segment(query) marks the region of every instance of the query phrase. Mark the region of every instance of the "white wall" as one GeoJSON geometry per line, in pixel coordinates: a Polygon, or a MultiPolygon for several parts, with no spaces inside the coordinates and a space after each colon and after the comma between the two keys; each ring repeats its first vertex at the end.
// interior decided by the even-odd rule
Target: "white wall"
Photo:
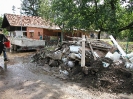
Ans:
{"type": "Polygon", "coordinates": [[[18,36],[23,36],[23,31],[15,31],[17,37],[18,36]]]}
{"type": "Polygon", "coordinates": [[[19,36],[23,36],[23,32],[25,31],[13,31],[9,33],[11,37],[17,36],[18,37],[19,36]]]}

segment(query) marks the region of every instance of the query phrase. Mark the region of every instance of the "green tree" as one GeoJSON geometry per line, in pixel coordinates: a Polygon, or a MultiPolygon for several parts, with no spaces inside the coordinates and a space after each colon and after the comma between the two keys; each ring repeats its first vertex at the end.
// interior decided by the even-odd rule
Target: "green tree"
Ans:
{"type": "Polygon", "coordinates": [[[1,16],[0,16],[0,29],[2,26],[3,17],[1,16]]]}
{"type": "MultiPolygon", "coordinates": [[[[3,17],[1,16],[0,16],[0,29],[2,26],[3,17]]],[[[2,32],[6,35],[8,35],[8,31],[5,29],[4,28],[2,32]]]]}
{"type": "Polygon", "coordinates": [[[23,0],[22,3],[21,7],[24,14],[34,16],[38,16],[39,15],[39,11],[38,11],[40,7],[41,1],[42,0],[23,0]]]}
{"type": "Polygon", "coordinates": [[[8,35],[8,33],[7,29],[4,28],[3,30],[3,34],[6,35],[8,35]]]}
{"type": "Polygon", "coordinates": [[[51,0],[41,0],[40,3],[41,1],[40,6],[40,8],[38,10],[39,16],[43,17],[41,18],[50,19],[51,18],[53,13],[52,14],[51,5],[51,0]]]}
{"type": "MultiPolygon", "coordinates": [[[[71,30],[76,29],[81,30],[79,29],[90,30],[99,30],[98,38],[100,38],[100,34],[103,30],[104,31],[107,33],[112,34],[115,38],[118,37],[124,33],[127,33],[122,31],[128,30],[132,30],[133,24],[133,16],[132,18],[133,12],[133,0],[102,0],[104,1],[98,0],[52,0],[48,3],[43,3],[44,5],[40,7],[41,9],[45,8],[41,13],[43,16],[43,12],[45,12],[44,15],[45,13],[44,17],[46,17],[53,21],[55,23],[62,28],[66,30],[71,30]],[[127,4],[126,6],[122,6],[126,3],[127,4]]],[[[42,1],[47,1],[45,0],[44,0],[42,1]]]]}

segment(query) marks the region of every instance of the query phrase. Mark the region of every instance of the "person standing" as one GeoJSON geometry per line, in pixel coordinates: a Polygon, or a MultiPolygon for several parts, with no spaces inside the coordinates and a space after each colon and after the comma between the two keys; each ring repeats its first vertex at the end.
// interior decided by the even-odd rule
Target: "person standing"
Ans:
{"type": "Polygon", "coordinates": [[[3,53],[4,61],[8,61],[6,53],[6,49],[4,45],[4,41],[9,41],[2,32],[2,29],[0,29],[0,56],[3,51],[3,53]]]}
{"type": "Polygon", "coordinates": [[[42,40],[43,39],[41,34],[40,36],[40,40],[42,40]]]}

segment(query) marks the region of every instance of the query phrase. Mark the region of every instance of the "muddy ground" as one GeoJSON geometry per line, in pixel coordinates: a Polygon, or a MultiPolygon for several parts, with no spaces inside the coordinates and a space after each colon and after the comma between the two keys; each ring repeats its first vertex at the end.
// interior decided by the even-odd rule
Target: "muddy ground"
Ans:
{"type": "MultiPolygon", "coordinates": [[[[62,79],[61,74],[59,74],[58,69],[54,67],[53,68],[49,68],[49,66],[38,66],[37,64],[33,63],[30,62],[30,56],[36,52],[34,51],[30,51],[32,52],[24,52],[12,53],[8,53],[8,57],[10,58],[10,61],[6,63],[4,63],[2,55],[0,57],[0,66],[3,68],[0,68],[0,99],[133,99],[133,95],[131,92],[130,94],[122,92],[117,93],[108,91],[108,94],[106,90],[98,90],[95,88],[91,88],[91,86],[83,86],[82,83],[80,83],[82,79],[79,81],[75,79],[77,78],[71,78],[76,81],[74,81],[62,79]]],[[[77,75],[74,76],[77,77],[77,75]]]]}

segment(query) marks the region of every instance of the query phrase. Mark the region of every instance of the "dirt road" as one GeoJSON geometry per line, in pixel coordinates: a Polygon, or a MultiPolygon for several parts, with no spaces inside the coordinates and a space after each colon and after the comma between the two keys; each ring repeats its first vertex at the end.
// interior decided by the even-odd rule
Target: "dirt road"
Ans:
{"type": "Polygon", "coordinates": [[[86,88],[82,87],[81,86],[80,84],[72,82],[67,82],[66,80],[62,80],[52,75],[46,71],[43,70],[41,66],[36,66],[36,64],[30,63],[30,59],[29,56],[36,52],[21,52],[17,53],[8,53],[8,58],[9,56],[10,60],[8,63],[4,63],[2,56],[1,54],[0,59],[0,65],[3,69],[4,70],[3,73],[0,74],[0,99],[133,99],[133,95],[121,94],[116,94],[114,93],[112,94],[104,92],[101,92],[86,88]],[[7,68],[4,66],[7,65],[7,68]]]}

